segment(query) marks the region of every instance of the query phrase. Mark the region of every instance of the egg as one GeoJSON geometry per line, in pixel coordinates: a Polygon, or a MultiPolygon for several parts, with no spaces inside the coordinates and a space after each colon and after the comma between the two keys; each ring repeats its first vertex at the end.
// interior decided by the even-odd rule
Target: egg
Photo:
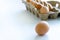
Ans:
{"type": "Polygon", "coordinates": [[[42,5],[41,4],[37,4],[34,6],[38,9],[41,9],[42,7],[42,5]]]}
{"type": "Polygon", "coordinates": [[[36,25],[35,30],[37,34],[42,36],[46,34],[48,32],[49,28],[49,24],[45,21],[42,21],[40,22],[36,25]]]}
{"type": "Polygon", "coordinates": [[[40,13],[45,14],[49,12],[49,8],[45,6],[44,6],[40,9],[40,13]]]}
{"type": "Polygon", "coordinates": [[[27,0],[25,1],[30,2],[32,0],[27,0]]]}
{"type": "Polygon", "coordinates": [[[36,7],[34,8],[41,9],[42,6],[43,5],[34,1],[30,1],[30,3],[34,6],[36,7]]]}

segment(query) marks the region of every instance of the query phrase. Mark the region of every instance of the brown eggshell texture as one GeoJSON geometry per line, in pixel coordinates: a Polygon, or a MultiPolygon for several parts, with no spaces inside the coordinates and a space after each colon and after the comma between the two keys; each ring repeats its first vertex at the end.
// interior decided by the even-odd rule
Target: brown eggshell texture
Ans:
{"type": "Polygon", "coordinates": [[[49,12],[49,8],[45,6],[44,6],[40,9],[40,13],[45,14],[49,12]]]}
{"type": "Polygon", "coordinates": [[[32,0],[27,0],[25,1],[30,2],[32,0]]]}
{"type": "Polygon", "coordinates": [[[38,2],[30,1],[30,3],[38,9],[41,9],[42,5],[37,3],[38,2]]]}
{"type": "Polygon", "coordinates": [[[47,33],[49,29],[49,26],[47,22],[43,21],[40,21],[42,22],[38,23],[35,29],[36,33],[39,35],[43,35],[47,33]]]}

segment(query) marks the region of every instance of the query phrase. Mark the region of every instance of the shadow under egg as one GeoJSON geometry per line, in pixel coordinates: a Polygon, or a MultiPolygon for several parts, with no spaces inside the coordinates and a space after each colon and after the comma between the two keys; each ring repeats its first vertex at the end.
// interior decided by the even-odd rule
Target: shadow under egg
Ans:
{"type": "Polygon", "coordinates": [[[45,35],[41,36],[37,35],[34,40],[48,40],[48,35],[45,35]]]}

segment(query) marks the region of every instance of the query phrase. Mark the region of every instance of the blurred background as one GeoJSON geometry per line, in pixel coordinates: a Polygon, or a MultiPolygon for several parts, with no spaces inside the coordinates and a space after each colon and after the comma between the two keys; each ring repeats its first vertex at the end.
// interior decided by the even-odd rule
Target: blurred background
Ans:
{"type": "MultiPolygon", "coordinates": [[[[37,35],[35,31],[35,27],[37,23],[41,21],[40,19],[33,15],[28,11],[27,11],[24,3],[22,3],[22,0],[0,0],[0,40],[59,40],[60,38],[60,30],[59,32],[60,28],[60,18],[54,19],[53,20],[51,19],[46,21],[49,23],[50,27],[50,31],[44,36],[42,36],[42,37],[37,35]]],[[[41,0],[44,1],[49,1],[47,0],[41,0]]],[[[58,0],[57,0],[55,1],[60,1],[58,0]]],[[[51,1],[53,0],[49,0],[51,1]]]]}

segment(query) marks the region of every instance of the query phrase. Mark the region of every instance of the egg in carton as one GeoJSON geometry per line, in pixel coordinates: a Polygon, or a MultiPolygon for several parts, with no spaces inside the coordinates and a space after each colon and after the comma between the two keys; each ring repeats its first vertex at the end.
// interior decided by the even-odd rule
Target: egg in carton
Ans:
{"type": "Polygon", "coordinates": [[[56,1],[48,1],[48,3],[49,3],[54,7],[49,16],[54,19],[55,18],[59,17],[57,16],[60,15],[60,7],[59,9],[60,5],[60,2],[56,1]]]}
{"type": "MultiPolygon", "coordinates": [[[[53,18],[57,18],[58,13],[57,9],[56,11],[54,7],[52,11],[48,12],[48,10],[46,14],[44,11],[44,14],[40,12],[38,13],[38,17],[44,20],[47,20],[49,17],[55,19],[53,18]]],[[[45,6],[47,6],[46,3],[45,6]]],[[[51,8],[49,9],[51,10],[51,8]]],[[[38,9],[37,11],[39,11],[38,9]]],[[[43,3],[42,2],[42,4],[43,4],[43,3]]],[[[43,10],[43,9],[42,8],[42,10],[43,10]]]]}
{"type": "Polygon", "coordinates": [[[35,1],[32,1],[30,3],[26,2],[27,4],[29,4],[29,5],[26,5],[26,7],[28,7],[28,10],[38,17],[38,12],[36,7],[36,5],[35,5],[36,3],[35,1]],[[28,6],[29,6],[29,7],[28,6]]]}
{"type": "MultiPolygon", "coordinates": [[[[31,4],[27,3],[25,3],[29,5],[26,5],[26,6],[30,12],[31,12],[37,16],[41,19],[46,20],[50,18],[52,19],[57,18],[57,17],[59,13],[58,9],[56,12],[56,10],[51,11],[45,14],[40,13],[40,11],[31,4]]],[[[56,4],[60,5],[60,3],[57,1],[46,1],[51,4],[54,8],[55,9],[56,5],[56,4]]],[[[59,7],[58,5],[57,10],[59,7]]]]}
{"type": "Polygon", "coordinates": [[[41,16],[41,19],[45,20],[51,18],[51,19],[54,19],[57,18],[58,14],[59,14],[58,6],[56,7],[57,2],[59,4],[57,1],[53,1],[51,2],[51,1],[49,1],[51,5],[53,6],[53,9],[51,10],[51,8],[50,8],[50,11],[46,14],[45,15],[44,14],[39,16],[41,16]],[[53,2],[53,3],[52,2],[53,2]],[[56,9],[57,8],[57,9],[56,9]]]}

